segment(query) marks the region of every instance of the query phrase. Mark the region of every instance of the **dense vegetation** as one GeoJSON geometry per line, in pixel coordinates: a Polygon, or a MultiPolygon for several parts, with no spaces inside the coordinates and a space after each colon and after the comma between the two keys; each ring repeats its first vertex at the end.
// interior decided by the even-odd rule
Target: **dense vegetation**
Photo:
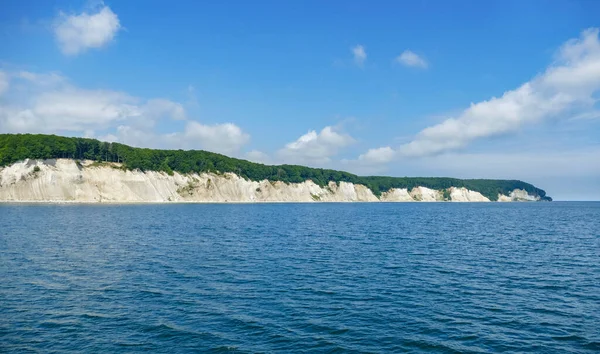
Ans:
{"type": "Polygon", "coordinates": [[[423,177],[398,177],[358,176],[347,172],[292,165],[269,166],[205,151],[159,150],[132,147],[117,143],[109,143],[87,138],[70,138],[51,135],[13,134],[0,134],[0,168],[25,159],[47,159],[60,158],[83,159],[111,162],[121,162],[126,169],[162,171],[172,175],[174,171],[182,173],[201,172],[233,172],[245,178],[256,181],[263,180],[280,181],[292,183],[299,183],[309,179],[321,186],[325,186],[329,181],[342,181],[366,185],[378,196],[392,188],[412,188],[418,186],[441,190],[451,187],[462,187],[479,192],[491,200],[497,200],[499,193],[508,194],[515,189],[522,189],[533,195],[549,200],[544,191],[522,181],[510,180],[466,179],[423,177]]]}

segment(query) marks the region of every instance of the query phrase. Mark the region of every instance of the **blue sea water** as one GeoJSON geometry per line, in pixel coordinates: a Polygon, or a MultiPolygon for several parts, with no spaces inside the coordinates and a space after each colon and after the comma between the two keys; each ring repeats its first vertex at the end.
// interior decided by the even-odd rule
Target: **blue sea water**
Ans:
{"type": "Polygon", "coordinates": [[[158,352],[173,353],[202,352],[337,352],[341,353],[394,352],[482,353],[487,352],[589,353],[600,351],[600,203],[464,203],[190,205],[0,205],[0,352],[75,352],[108,353],[158,352]]]}

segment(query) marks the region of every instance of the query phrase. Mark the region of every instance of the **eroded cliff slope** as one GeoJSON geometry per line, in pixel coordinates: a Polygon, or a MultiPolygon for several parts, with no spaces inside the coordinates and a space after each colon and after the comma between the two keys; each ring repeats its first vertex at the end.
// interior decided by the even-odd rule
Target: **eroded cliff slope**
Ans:
{"type": "MultiPolygon", "coordinates": [[[[149,171],[127,170],[117,163],[101,163],[68,159],[38,160],[28,159],[0,169],[0,202],[76,202],[89,203],[166,202],[376,202],[450,201],[465,202],[485,202],[490,200],[480,193],[463,188],[450,187],[444,190],[436,190],[419,186],[410,189],[393,188],[384,192],[378,198],[367,186],[345,182],[331,182],[322,187],[309,180],[299,183],[287,183],[279,181],[251,181],[230,173],[219,174],[215,173],[186,174],[149,171]]],[[[508,195],[498,195],[498,201],[540,200],[537,196],[529,195],[525,190],[515,190],[508,195]]]]}

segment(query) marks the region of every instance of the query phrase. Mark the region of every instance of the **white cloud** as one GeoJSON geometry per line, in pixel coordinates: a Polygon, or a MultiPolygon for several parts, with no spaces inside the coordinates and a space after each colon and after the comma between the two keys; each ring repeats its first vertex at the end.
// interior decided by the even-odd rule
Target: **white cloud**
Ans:
{"type": "Polygon", "coordinates": [[[505,92],[501,97],[494,97],[488,100],[473,104],[455,117],[447,119],[439,124],[424,129],[410,142],[395,149],[395,155],[401,157],[415,157],[433,155],[461,148],[478,139],[514,132],[525,124],[531,124],[553,118],[567,118],[593,111],[596,100],[594,95],[600,88],[600,45],[598,29],[590,29],[583,32],[579,38],[568,41],[560,48],[555,63],[548,67],[545,72],[514,90],[505,92]]]}
{"type": "Polygon", "coordinates": [[[88,13],[84,12],[77,15],[68,15],[61,13],[56,21],[54,28],[54,34],[62,52],[66,55],[76,55],[90,48],[100,48],[106,45],[113,40],[117,32],[122,28],[118,16],[107,6],[103,6],[95,13],[88,13]]]}
{"type": "Polygon", "coordinates": [[[230,155],[237,154],[241,147],[248,143],[250,136],[242,131],[243,130],[234,124],[229,123],[210,125],[205,125],[195,121],[188,121],[183,131],[171,133],[158,133],[150,129],[126,125],[121,125],[116,128],[115,134],[109,134],[97,138],[106,141],[115,141],[134,146],[169,149],[200,149],[230,155]]]}
{"type": "Polygon", "coordinates": [[[122,92],[106,90],[88,90],[77,87],[69,83],[67,79],[56,73],[42,74],[27,72],[18,72],[11,75],[15,81],[14,90],[9,91],[10,97],[5,104],[0,105],[0,130],[8,132],[38,132],[45,133],[61,131],[82,131],[108,128],[111,124],[143,115],[144,106],[139,104],[140,100],[122,92]]]}
{"type": "Polygon", "coordinates": [[[295,141],[288,144],[282,149],[277,152],[284,161],[298,163],[312,163],[321,164],[329,162],[331,157],[337,154],[340,149],[354,143],[355,140],[350,136],[336,131],[335,127],[327,126],[318,134],[314,129],[303,135],[295,141]]]}
{"type": "Polygon", "coordinates": [[[7,74],[6,76],[6,73],[2,71],[0,71],[0,96],[1,96],[8,90],[9,86],[9,78],[7,74]]]}
{"type": "Polygon", "coordinates": [[[367,59],[367,55],[365,49],[362,45],[356,45],[355,47],[351,48],[353,55],[354,61],[358,66],[362,66],[366,60],[367,59]]]}
{"type": "Polygon", "coordinates": [[[60,130],[67,131],[82,131],[92,129],[103,129],[108,127],[113,123],[142,115],[142,108],[136,104],[138,100],[122,92],[103,90],[87,90],[63,83],[49,87],[38,87],[36,81],[31,81],[29,87],[25,81],[21,87],[22,92],[16,92],[9,104],[0,106],[0,129],[9,132],[55,132],[60,130]]]}
{"type": "Polygon", "coordinates": [[[396,59],[397,62],[403,65],[411,67],[423,68],[424,69],[428,67],[428,63],[421,57],[415,53],[409,50],[405,50],[404,52],[399,55],[396,59]]]}
{"type": "Polygon", "coordinates": [[[87,90],[76,88],[68,88],[61,91],[44,93],[33,100],[32,112],[39,120],[39,125],[49,130],[62,130],[77,131],[92,128],[105,128],[115,121],[121,121],[128,118],[140,116],[142,113],[139,106],[135,105],[135,100],[126,94],[119,92],[99,90],[87,90]]]}
{"type": "Polygon", "coordinates": [[[0,128],[11,132],[16,131],[43,132],[100,130],[124,123],[151,128],[157,120],[164,119],[185,120],[186,116],[183,106],[179,103],[160,98],[156,99],[145,100],[128,95],[127,93],[109,90],[91,90],[78,87],[70,83],[68,79],[56,73],[35,73],[23,71],[10,73],[15,83],[6,104],[0,107],[0,128]]]}
{"type": "Polygon", "coordinates": [[[142,147],[202,149],[229,154],[236,152],[249,141],[249,136],[233,123],[206,125],[188,119],[183,104],[160,98],[145,100],[122,92],[107,90],[91,90],[78,87],[72,84],[65,78],[56,73],[44,74],[25,72],[18,72],[10,75],[17,83],[8,93],[10,98],[0,103],[0,132],[21,133],[59,133],[69,132],[75,135],[96,136],[94,132],[101,131],[97,138],[107,141],[116,141],[142,147]],[[180,131],[168,134],[157,132],[155,126],[157,122],[165,119],[184,121],[186,126],[180,131]]]}
{"type": "Polygon", "coordinates": [[[236,152],[249,141],[250,136],[242,131],[242,129],[235,124],[229,123],[210,125],[205,125],[191,120],[186,126],[183,136],[187,143],[204,149],[225,154],[231,154],[236,152]]]}
{"type": "Polygon", "coordinates": [[[370,149],[365,153],[359,156],[358,160],[367,164],[381,164],[390,162],[395,157],[395,151],[390,147],[380,147],[382,148],[370,149]]]}

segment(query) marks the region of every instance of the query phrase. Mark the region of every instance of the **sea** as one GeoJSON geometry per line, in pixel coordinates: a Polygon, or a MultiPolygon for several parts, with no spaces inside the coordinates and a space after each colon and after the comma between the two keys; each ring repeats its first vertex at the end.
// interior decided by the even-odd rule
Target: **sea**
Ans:
{"type": "Polygon", "coordinates": [[[367,203],[86,205],[0,204],[0,352],[8,353],[396,353],[409,352],[420,353],[596,353],[600,352],[600,202],[544,202],[536,203],[367,203]]]}

